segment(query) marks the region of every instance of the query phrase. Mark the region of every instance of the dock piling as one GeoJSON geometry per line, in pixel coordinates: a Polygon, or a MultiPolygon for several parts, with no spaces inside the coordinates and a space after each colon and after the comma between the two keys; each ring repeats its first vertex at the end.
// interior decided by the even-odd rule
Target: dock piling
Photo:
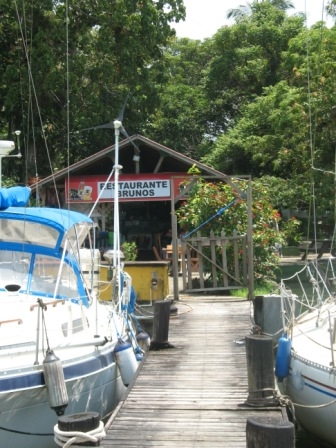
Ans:
{"type": "Polygon", "coordinates": [[[100,420],[100,414],[97,412],[88,412],[86,413],[81,413],[62,416],[58,420],[58,425],[54,427],[55,441],[59,446],[69,446],[71,440],[71,445],[87,447],[95,447],[100,446],[101,439],[106,436],[103,423],[100,420]]]}
{"type": "Polygon", "coordinates": [[[278,405],[278,400],[274,398],[275,389],[274,366],[273,343],[273,339],[269,336],[257,334],[247,335],[245,339],[246,343],[246,353],[248,380],[248,399],[244,404],[254,406],[263,406],[278,405]]]}
{"type": "Polygon", "coordinates": [[[286,420],[277,418],[264,416],[265,417],[251,417],[247,419],[246,428],[246,448],[295,448],[295,431],[294,424],[286,420]]]}
{"type": "Polygon", "coordinates": [[[159,349],[172,347],[171,346],[168,341],[169,326],[170,310],[172,302],[171,300],[163,300],[159,301],[155,301],[154,306],[153,330],[152,335],[152,340],[150,345],[150,349],[159,349]]]}

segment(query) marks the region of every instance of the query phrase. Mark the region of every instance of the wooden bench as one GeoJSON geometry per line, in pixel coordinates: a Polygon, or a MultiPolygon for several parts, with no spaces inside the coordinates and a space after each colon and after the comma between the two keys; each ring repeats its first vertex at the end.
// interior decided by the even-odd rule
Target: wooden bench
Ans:
{"type": "MultiPolygon", "coordinates": [[[[172,245],[167,245],[168,246],[164,249],[165,259],[168,261],[172,261],[173,254],[172,245]]],[[[190,258],[191,270],[193,272],[198,272],[198,257],[192,257],[190,258]]],[[[178,269],[179,273],[182,273],[182,257],[181,248],[179,245],[178,250],[178,269]]],[[[185,261],[187,261],[186,258],[185,261]]]]}
{"type": "Polygon", "coordinates": [[[310,241],[301,243],[299,248],[301,253],[303,253],[302,256],[301,260],[306,260],[309,253],[310,254],[317,254],[317,259],[320,259],[323,255],[325,253],[330,253],[331,249],[331,240],[325,239],[323,240],[310,241]]]}

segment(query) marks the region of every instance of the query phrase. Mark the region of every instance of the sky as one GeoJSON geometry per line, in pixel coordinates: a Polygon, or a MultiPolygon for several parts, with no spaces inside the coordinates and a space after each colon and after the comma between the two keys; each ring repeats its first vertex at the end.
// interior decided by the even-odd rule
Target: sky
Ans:
{"type": "MultiPolygon", "coordinates": [[[[191,39],[197,39],[202,40],[208,37],[212,37],[216,33],[218,29],[225,25],[230,25],[234,21],[226,19],[228,10],[237,8],[241,5],[246,5],[248,0],[184,0],[184,4],[186,8],[187,14],[186,21],[174,25],[178,37],[187,37],[191,39]]],[[[307,19],[307,25],[310,26],[314,23],[320,20],[326,20],[325,12],[323,12],[323,5],[326,6],[327,0],[292,0],[295,6],[295,10],[288,10],[288,14],[295,12],[301,12],[306,13],[307,19]]],[[[249,0],[250,3],[253,1],[249,0]]]]}

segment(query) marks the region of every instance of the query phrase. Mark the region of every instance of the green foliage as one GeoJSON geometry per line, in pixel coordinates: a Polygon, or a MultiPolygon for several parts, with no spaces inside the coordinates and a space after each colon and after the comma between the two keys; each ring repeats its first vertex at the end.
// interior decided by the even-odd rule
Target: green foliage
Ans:
{"type": "Polygon", "coordinates": [[[293,217],[286,221],[281,221],[280,230],[281,230],[281,234],[285,242],[288,246],[298,246],[304,237],[300,231],[300,229],[302,225],[301,221],[300,221],[294,217],[293,217]]]}
{"type": "Polygon", "coordinates": [[[299,89],[288,86],[286,82],[280,82],[276,86],[265,89],[265,94],[249,104],[244,108],[242,116],[233,129],[218,138],[214,151],[204,158],[204,161],[224,171],[228,169],[230,173],[252,174],[258,177],[271,174],[280,177],[286,177],[309,170],[310,156],[308,148],[307,136],[309,129],[303,110],[303,106],[299,89]]]}
{"type": "MultiPolygon", "coordinates": [[[[25,181],[37,174],[42,177],[86,157],[111,144],[113,133],[109,130],[77,132],[84,128],[111,122],[119,113],[127,93],[131,93],[124,116],[124,126],[129,135],[139,133],[198,160],[203,156],[204,162],[227,174],[246,174],[263,179],[270,191],[269,196],[273,206],[279,208],[309,209],[314,205],[320,216],[334,216],[333,177],[336,141],[335,89],[336,79],[336,29],[319,23],[306,30],[302,14],[287,15],[286,11],[292,6],[289,0],[254,0],[228,13],[234,20],[233,26],[224,26],[211,38],[204,40],[176,39],[171,24],[184,18],[185,10],[182,0],[136,2],[127,0],[79,0],[69,5],[68,38],[67,43],[65,3],[52,0],[7,2],[0,0],[1,19],[0,26],[0,133],[2,139],[15,139],[13,133],[17,128],[22,131],[22,150],[25,156],[20,161],[3,159],[3,185],[25,181]],[[314,191],[308,185],[314,183],[314,191]]],[[[335,0],[329,0],[326,5],[329,13],[335,18],[335,0]]]]}
{"type": "Polygon", "coordinates": [[[188,174],[193,175],[200,175],[201,173],[201,172],[194,163],[189,169],[187,172],[188,174]]]}
{"type": "Polygon", "coordinates": [[[245,13],[233,26],[221,28],[213,38],[214,54],[209,69],[209,74],[207,78],[206,87],[209,99],[214,102],[215,110],[213,116],[216,122],[215,129],[227,130],[234,126],[236,121],[240,116],[243,106],[253,101],[262,94],[264,88],[274,85],[282,79],[281,65],[283,52],[287,50],[290,40],[303,30],[303,18],[286,15],[284,8],[280,8],[268,1],[259,2],[255,1],[250,4],[250,14],[246,14],[248,8],[242,8],[245,13]]]}
{"type": "Polygon", "coordinates": [[[153,113],[147,117],[147,123],[144,128],[145,132],[153,139],[184,154],[199,159],[199,149],[206,140],[205,136],[211,112],[211,105],[207,99],[204,87],[207,77],[208,68],[212,55],[212,42],[203,42],[186,39],[173,39],[163,53],[163,73],[155,79],[157,90],[158,106],[153,113]]]}
{"type": "MultiPolygon", "coordinates": [[[[262,295],[267,295],[271,293],[274,293],[274,283],[270,282],[261,286],[257,286],[254,290],[254,297],[262,295]]],[[[249,297],[249,293],[248,288],[240,288],[242,289],[238,289],[234,290],[233,294],[238,297],[242,297],[248,299],[249,297]]]]}
{"type": "MultiPolygon", "coordinates": [[[[205,222],[210,221],[200,229],[202,235],[208,235],[211,230],[218,235],[223,229],[227,235],[232,235],[235,230],[238,235],[245,235],[247,231],[247,208],[246,201],[229,185],[221,182],[215,183],[207,182],[200,178],[191,189],[187,199],[176,212],[179,224],[184,232],[190,232],[205,222]],[[232,204],[225,211],[209,221],[220,209],[228,204],[232,204]]],[[[276,230],[276,225],[279,221],[280,217],[278,213],[271,205],[268,199],[267,190],[260,182],[255,182],[253,186],[253,203],[252,207],[253,219],[254,274],[257,282],[262,284],[275,278],[278,259],[274,249],[277,243],[282,243],[282,238],[276,230]]],[[[246,191],[248,184],[244,181],[237,181],[240,190],[246,191]]],[[[233,252],[228,251],[228,256],[231,261],[228,269],[232,269],[233,252]]]]}
{"type": "MultiPolygon", "coordinates": [[[[183,0],[170,0],[166,1],[146,0],[139,2],[125,0],[111,1],[76,0],[69,7],[69,19],[66,23],[65,3],[52,0],[10,2],[0,0],[1,19],[0,30],[1,43],[0,58],[0,128],[2,138],[12,138],[14,130],[21,129],[23,138],[22,142],[25,166],[19,176],[25,182],[37,173],[36,160],[39,161],[38,174],[42,177],[50,174],[56,168],[62,168],[86,157],[111,144],[113,132],[75,132],[85,128],[110,122],[118,115],[128,92],[132,94],[125,116],[124,125],[130,135],[139,129],[146,121],[148,113],[156,107],[155,79],[162,70],[162,57],[163,49],[174,35],[171,23],[183,19],[185,15],[183,0]],[[69,146],[69,161],[66,150],[69,146]]],[[[4,163],[4,175],[9,171],[9,164],[4,163]]]]}
{"type": "Polygon", "coordinates": [[[121,246],[121,250],[123,253],[125,257],[125,261],[135,261],[137,257],[138,253],[138,249],[136,243],[134,242],[129,242],[125,241],[121,246]]]}

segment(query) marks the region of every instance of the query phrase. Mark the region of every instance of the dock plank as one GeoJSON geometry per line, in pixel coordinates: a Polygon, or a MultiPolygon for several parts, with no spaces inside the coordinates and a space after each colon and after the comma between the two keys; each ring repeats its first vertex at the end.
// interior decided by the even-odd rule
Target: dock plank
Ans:
{"type": "Polygon", "coordinates": [[[130,387],[106,429],[106,436],[102,443],[105,448],[112,447],[127,448],[151,447],[164,448],[177,447],[189,448],[246,447],[246,418],[264,415],[285,418],[284,408],[263,408],[247,406],[248,390],[245,344],[245,338],[250,332],[251,324],[251,303],[246,300],[212,296],[183,296],[178,303],[178,315],[170,317],[169,332],[169,341],[174,347],[167,349],[147,352],[139,370],[136,380],[130,387]]]}

